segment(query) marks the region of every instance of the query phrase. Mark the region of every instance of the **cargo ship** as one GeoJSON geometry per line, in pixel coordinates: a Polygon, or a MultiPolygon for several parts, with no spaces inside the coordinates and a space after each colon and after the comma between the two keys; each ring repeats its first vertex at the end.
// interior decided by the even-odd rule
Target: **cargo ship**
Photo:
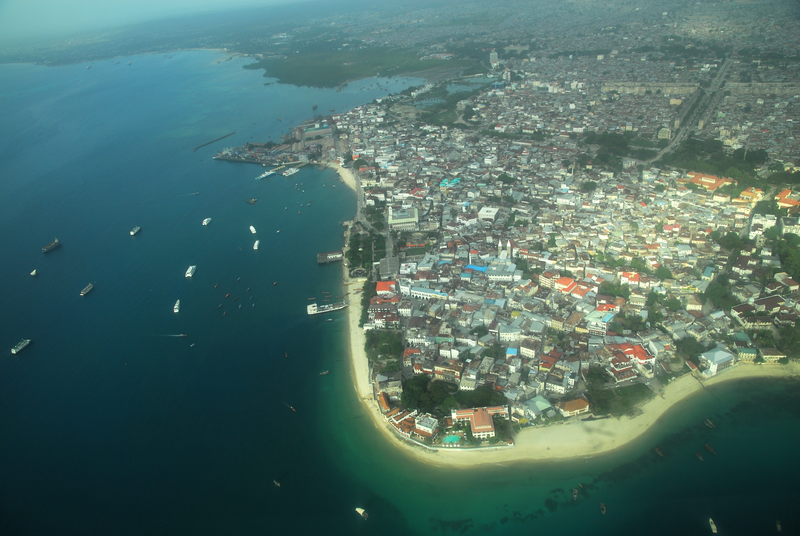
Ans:
{"type": "Polygon", "coordinates": [[[133,236],[141,230],[141,227],[137,226],[130,231],[130,235],[133,236]]]}
{"type": "Polygon", "coordinates": [[[260,244],[260,240],[256,240],[253,247],[254,250],[258,250],[260,244]]]}
{"type": "Polygon", "coordinates": [[[178,299],[175,304],[173,308],[174,313],[179,313],[180,309],[180,300],[178,299]]]}
{"type": "Polygon", "coordinates": [[[202,225],[207,226],[212,220],[212,218],[205,218],[202,223],[202,225]]]}
{"type": "Polygon", "coordinates": [[[13,354],[17,354],[18,353],[32,342],[31,341],[30,339],[24,339],[11,349],[11,353],[13,354]]]}
{"type": "Polygon", "coordinates": [[[93,288],[93,284],[89,283],[85,288],[84,287],[80,293],[80,296],[84,296],[90,292],[93,288]]]}
{"type": "Polygon", "coordinates": [[[46,253],[59,246],[60,246],[60,242],[56,237],[53,242],[42,248],[42,252],[46,253]]]}
{"type": "Polygon", "coordinates": [[[281,173],[283,176],[288,177],[292,175],[297,173],[299,170],[296,168],[290,168],[281,173]]]}
{"type": "Polygon", "coordinates": [[[186,272],[185,275],[186,278],[191,278],[195,272],[196,271],[196,267],[197,266],[193,265],[189,267],[186,272]]]}
{"type": "Polygon", "coordinates": [[[349,304],[346,302],[341,302],[329,304],[317,305],[317,303],[313,303],[307,306],[307,311],[308,315],[322,314],[339,310],[344,309],[349,304]]]}

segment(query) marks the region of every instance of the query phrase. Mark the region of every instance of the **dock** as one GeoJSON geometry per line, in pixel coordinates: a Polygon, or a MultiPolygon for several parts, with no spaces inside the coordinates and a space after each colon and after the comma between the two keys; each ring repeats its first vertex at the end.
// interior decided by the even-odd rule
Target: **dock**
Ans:
{"type": "Polygon", "coordinates": [[[325,264],[333,262],[342,261],[343,257],[343,253],[340,249],[339,251],[320,253],[317,256],[317,264],[325,264]]]}

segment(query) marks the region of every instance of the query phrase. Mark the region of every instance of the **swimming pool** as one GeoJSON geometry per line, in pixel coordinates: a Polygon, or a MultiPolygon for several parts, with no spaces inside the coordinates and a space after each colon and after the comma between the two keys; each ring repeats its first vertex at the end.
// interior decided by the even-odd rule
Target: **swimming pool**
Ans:
{"type": "Polygon", "coordinates": [[[443,442],[446,444],[458,443],[460,441],[460,437],[456,435],[449,435],[443,438],[443,442]]]}

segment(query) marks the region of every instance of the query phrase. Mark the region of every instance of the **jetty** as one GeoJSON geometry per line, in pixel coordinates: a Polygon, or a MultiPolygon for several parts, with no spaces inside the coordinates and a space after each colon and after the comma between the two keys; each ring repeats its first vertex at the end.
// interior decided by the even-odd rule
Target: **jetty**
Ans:
{"type": "Polygon", "coordinates": [[[235,132],[231,132],[231,133],[225,135],[198,146],[194,148],[193,152],[195,152],[199,149],[206,146],[226,138],[235,134],[235,132]]]}
{"type": "Polygon", "coordinates": [[[317,256],[317,264],[325,264],[333,262],[341,261],[343,258],[343,251],[339,250],[339,251],[320,253],[317,256]]]}

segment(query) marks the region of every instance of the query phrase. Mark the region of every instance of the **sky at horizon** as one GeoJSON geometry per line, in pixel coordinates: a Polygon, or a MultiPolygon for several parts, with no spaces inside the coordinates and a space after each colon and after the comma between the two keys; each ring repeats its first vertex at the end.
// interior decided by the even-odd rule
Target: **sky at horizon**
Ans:
{"type": "Polygon", "coordinates": [[[7,45],[22,41],[27,42],[67,37],[89,31],[100,31],[137,23],[183,15],[247,7],[266,6],[299,2],[303,0],[0,0],[0,42],[7,45]]]}

